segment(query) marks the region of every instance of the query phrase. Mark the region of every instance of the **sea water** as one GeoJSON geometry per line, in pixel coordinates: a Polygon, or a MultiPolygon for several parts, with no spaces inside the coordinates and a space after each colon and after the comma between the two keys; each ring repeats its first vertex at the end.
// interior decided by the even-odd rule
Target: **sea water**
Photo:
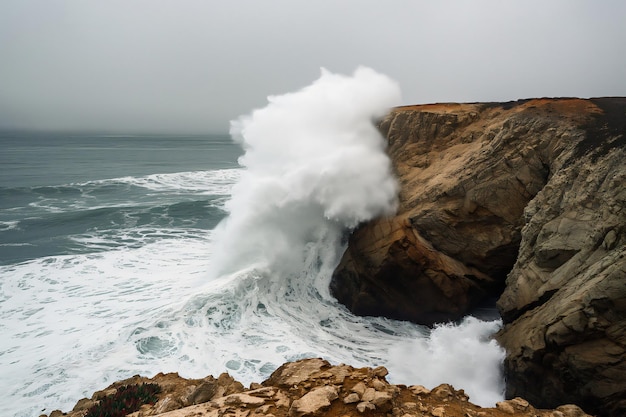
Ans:
{"type": "Polygon", "coordinates": [[[489,406],[503,398],[502,350],[491,337],[501,322],[474,318],[430,328],[383,318],[354,316],[327,291],[332,272],[345,248],[345,235],[360,222],[394,212],[397,187],[374,122],[399,100],[399,87],[386,77],[362,67],[349,77],[325,72],[313,84],[297,92],[268,98],[268,105],[234,121],[229,135],[116,135],[38,132],[0,132],[0,370],[0,415],[33,416],[59,409],[67,411],[80,399],[118,380],[137,374],[152,376],[159,372],[178,372],[187,378],[227,372],[245,384],[261,381],[284,362],[313,356],[356,366],[387,366],[391,383],[434,385],[447,382],[467,392],[473,402],[489,406]]]}

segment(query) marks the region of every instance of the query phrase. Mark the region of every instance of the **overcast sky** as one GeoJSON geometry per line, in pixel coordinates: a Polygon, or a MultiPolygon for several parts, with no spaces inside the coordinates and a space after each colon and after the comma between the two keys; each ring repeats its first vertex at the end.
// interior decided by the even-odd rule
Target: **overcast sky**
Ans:
{"type": "Polygon", "coordinates": [[[227,132],[230,120],[265,105],[267,96],[284,93],[303,87],[319,77],[321,66],[333,72],[350,74],[361,64],[394,78],[402,88],[403,104],[435,102],[504,101],[534,97],[573,96],[584,97],[626,95],[626,0],[470,0],[462,1],[432,0],[227,0],[0,0],[0,128],[28,127],[42,129],[101,129],[113,131],[227,132]]]}

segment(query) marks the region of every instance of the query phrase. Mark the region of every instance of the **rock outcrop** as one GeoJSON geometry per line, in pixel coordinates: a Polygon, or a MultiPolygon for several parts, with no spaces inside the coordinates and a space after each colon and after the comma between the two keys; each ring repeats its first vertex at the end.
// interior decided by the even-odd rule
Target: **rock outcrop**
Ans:
{"type": "Polygon", "coordinates": [[[156,404],[142,406],[140,410],[129,415],[129,417],[144,417],[158,415],[162,417],[213,417],[226,416],[241,417],[262,416],[285,417],[348,416],[413,417],[590,417],[577,406],[565,405],[553,410],[536,409],[526,400],[519,398],[499,403],[495,408],[482,408],[471,403],[463,391],[444,384],[431,390],[419,385],[409,386],[389,384],[386,379],[387,371],[384,367],[356,369],[346,365],[332,366],[322,359],[308,359],[282,365],[262,384],[253,383],[248,390],[225,373],[217,379],[210,376],[203,379],[187,380],[175,374],[160,374],[151,379],[138,377],[119,382],[102,391],[95,393],[92,398],[79,401],[74,410],[66,414],[59,411],[53,411],[49,417],[83,417],[92,404],[124,385],[149,382],[158,384],[163,388],[156,404]]]}
{"type": "Polygon", "coordinates": [[[626,416],[626,146],[626,103],[611,109],[612,102],[600,102],[609,117],[599,118],[592,130],[586,130],[585,141],[597,141],[582,152],[576,150],[562,153],[553,163],[553,172],[546,185],[524,210],[525,223],[518,259],[507,279],[506,287],[497,304],[506,324],[497,339],[508,350],[505,365],[508,382],[508,396],[521,396],[546,406],[559,402],[575,402],[588,410],[614,416],[626,416]],[[622,117],[611,121],[611,111],[622,117]]]}
{"type": "Polygon", "coordinates": [[[461,318],[488,297],[501,295],[498,304],[505,325],[497,339],[506,349],[507,397],[522,396],[541,406],[550,407],[562,402],[575,402],[603,415],[626,415],[626,98],[600,99],[541,99],[495,104],[453,104],[412,106],[395,109],[380,125],[389,142],[388,149],[400,184],[399,209],[395,217],[375,220],[358,228],[351,236],[347,250],[333,276],[330,291],[356,314],[386,316],[426,324],[461,318]]]}

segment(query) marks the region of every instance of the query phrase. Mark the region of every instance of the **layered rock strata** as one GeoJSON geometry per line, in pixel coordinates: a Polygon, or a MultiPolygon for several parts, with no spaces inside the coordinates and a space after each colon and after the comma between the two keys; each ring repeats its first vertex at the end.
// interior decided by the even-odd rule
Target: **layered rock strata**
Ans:
{"type": "Polygon", "coordinates": [[[142,417],[158,415],[162,417],[217,417],[221,416],[244,417],[260,416],[289,417],[342,416],[449,417],[590,417],[575,405],[563,405],[554,410],[538,410],[525,400],[520,398],[499,403],[493,408],[482,408],[471,403],[463,391],[444,384],[431,390],[419,385],[409,386],[389,384],[386,379],[387,371],[384,367],[356,369],[346,365],[332,366],[322,359],[308,359],[285,364],[261,384],[254,383],[247,389],[224,373],[217,379],[210,376],[203,379],[187,380],[175,374],[160,374],[151,379],[138,377],[119,382],[102,391],[95,393],[92,398],[79,401],[74,410],[68,413],[53,411],[49,417],[82,417],[93,404],[123,385],[149,382],[158,384],[163,388],[156,403],[144,406],[128,417],[142,417]]]}
{"type": "Polygon", "coordinates": [[[542,406],[553,406],[561,402],[576,402],[603,415],[626,415],[626,207],[626,98],[598,99],[536,99],[509,103],[424,105],[396,108],[379,125],[389,141],[388,151],[400,184],[399,208],[396,216],[369,222],[354,232],[331,282],[331,292],[353,312],[363,315],[379,315],[427,324],[461,318],[488,297],[502,294],[498,304],[505,326],[497,338],[506,349],[507,396],[523,396],[542,406]]]}
{"type": "Polygon", "coordinates": [[[517,261],[507,279],[506,289],[497,303],[506,325],[497,339],[508,350],[505,365],[508,380],[507,395],[525,397],[544,406],[573,401],[587,409],[605,415],[626,416],[626,127],[626,103],[598,102],[604,113],[586,133],[582,145],[587,147],[563,151],[552,163],[552,172],[547,183],[525,209],[521,244],[517,261]]]}

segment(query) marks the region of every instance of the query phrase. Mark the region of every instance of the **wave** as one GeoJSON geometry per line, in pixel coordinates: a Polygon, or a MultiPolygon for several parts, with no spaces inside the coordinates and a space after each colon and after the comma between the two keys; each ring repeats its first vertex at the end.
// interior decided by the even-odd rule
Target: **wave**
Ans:
{"type": "Polygon", "coordinates": [[[114,206],[121,204],[138,195],[145,195],[150,192],[163,194],[167,193],[181,195],[227,196],[234,183],[241,177],[241,169],[220,169],[222,170],[197,171],[157,174],[138,177],[123,177],[52,186],[36,187],[0,187],[0,208],[8,210],[29,207],[45,210],[51,212],[59,212],[81,208],[95,207],[97,201],[104,202],[103,205],[114,206]]]}
{"type": "Polygon", "coordinates": [[[226,215],[221,201],[208,198],[185,201],[162,202],[157,205],[127,205],[78,209],[48,213],[39,217],[31,217],[0,224],[0,236],[2,243],[2,259],[0,264],[8,264],[48,256],[75,253],[96,252],[124,247],[130,248],[144,245],[160,239],[170,239],[192,234],[204,234],[215,227],[218,222],[226,215]]]}
{"type": "Polygon", "coordinates": [[[240,178],[242,171],[239,169],[220,169],[222,170],[199,171],[183,172],[160,174],[155,174],[139,177],[124,177],[92,181],[72,185],[78,187],[103,187],[113,185],[129,185],[156,191],[191,191],[203,194],[220,195],[225,195],[230,193],[230,189],[235,182],[240,178]]]}
{"type": "MultiPolygon", "coordinates": [[[[190,296],[205,267],[209,234],[191,231],[174,237],[165,230],[161,230],[169,235],[169,239],[158,239],[138,247],[119,247],[95,253],[43,257],[17,264],[0,266],[0,327],[5,336],[0,341],[0,360],[3,364],[3,377],[0,383],[4,397],[0,407],[0,415],[32,416],[40,414],[43,407],[68,409],[80,398],[116,380],[126,377],[128,372],[147,374],[161,365],[141,358],[134,345],[128,343],[128,329],[135,329],[145,320],[152,320],[155,314],[190,296]]],[[[164,365],[163,371],[175,370],[164,365]]]]}

